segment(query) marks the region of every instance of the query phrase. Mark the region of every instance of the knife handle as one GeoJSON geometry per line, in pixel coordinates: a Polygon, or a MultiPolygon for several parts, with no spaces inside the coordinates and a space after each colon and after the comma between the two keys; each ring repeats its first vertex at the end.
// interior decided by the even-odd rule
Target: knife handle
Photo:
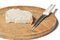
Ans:
{"type": "Polygon", "coordinates": [[[47,15],[48,16],[55,6],[56,5],[51,4],[43,13],[43,15],[47,15]]]}

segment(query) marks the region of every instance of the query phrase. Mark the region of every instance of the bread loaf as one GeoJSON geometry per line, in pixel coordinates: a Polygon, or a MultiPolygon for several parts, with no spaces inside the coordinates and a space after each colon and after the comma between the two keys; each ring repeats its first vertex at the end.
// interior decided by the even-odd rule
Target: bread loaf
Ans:
{"type": "Polygon", "coordinates": [[[15,23],[32,23],[33,22],[32,13],[31,12],[19,9],[8,9],[10,10],[6,11],[5,15],[6,23],[14,22],[15,23]]]}

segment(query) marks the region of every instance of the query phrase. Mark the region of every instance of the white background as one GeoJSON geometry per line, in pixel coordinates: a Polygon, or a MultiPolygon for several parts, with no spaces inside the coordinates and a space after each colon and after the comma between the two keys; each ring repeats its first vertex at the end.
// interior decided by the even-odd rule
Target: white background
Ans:
{"type": "MultiPolygon", "coordinates": [[[[60,0],[0,0],[0,8],[6,7],[9,6],[19,5],[23,5],[24,6],[25,5],[30,6],[34,6],[41,7],[46,9],[50,4],[56,4],[56,7],[54,7],[58,9],[58,10],[55,15],[56,15],[57,18],[60,23],[60,1],[60,0]]],[[[59,24],[57,28],[58,29],[56,29],[51,33],[50,34],[40,38],[34,39],[35,40],[60,40],[60,24],[59,24]]],[[[0,40],[5,40],[7,39],[0,38],[0,40]]]]}

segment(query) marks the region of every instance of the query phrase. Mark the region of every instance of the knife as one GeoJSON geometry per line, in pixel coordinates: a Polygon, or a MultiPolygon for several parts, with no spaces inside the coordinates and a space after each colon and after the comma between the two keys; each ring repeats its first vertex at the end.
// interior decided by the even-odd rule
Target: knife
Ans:
{"type": "Polygon", "coordinates": [[[44,19],[48,16],[55,6],[56,5],[51,4],[43,13],[44,14],[40,17],[39,18],[34,24],[32,27],[32,30],[34,30],[44,19]]]}

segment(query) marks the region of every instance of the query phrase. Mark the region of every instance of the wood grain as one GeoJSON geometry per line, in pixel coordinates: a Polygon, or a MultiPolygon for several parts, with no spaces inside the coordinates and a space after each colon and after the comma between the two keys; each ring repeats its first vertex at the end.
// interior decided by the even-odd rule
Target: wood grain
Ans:
{"type": "Polygon", "coordinates": [[[52,13],[42,21],[34,31],[30,30],[32,26],[35,22],[42,14],[42,11],[43,13],[45,9],[37,7],[29,6],[10,6],[12,7],[1,8],[0,11],[0,37],[11,39],[16,39],[14,38],[18,39],[23,38],[21,39],[28,38],[35,38],[40,37],[47,34],[48,33],[49,33],[55,28],[54,24],[55,26],[57,21],[55,15],[52,13]],[[5,16],[4,15],[7,10],[12,9],[12,8],[16,8],[17,10],[17,8],[22,10],[26,10],[31,12],[33,16],[33,20],[34,20],[32,24],[21,24],[9,23],[7,24],[5,20],[5,16]]]}

